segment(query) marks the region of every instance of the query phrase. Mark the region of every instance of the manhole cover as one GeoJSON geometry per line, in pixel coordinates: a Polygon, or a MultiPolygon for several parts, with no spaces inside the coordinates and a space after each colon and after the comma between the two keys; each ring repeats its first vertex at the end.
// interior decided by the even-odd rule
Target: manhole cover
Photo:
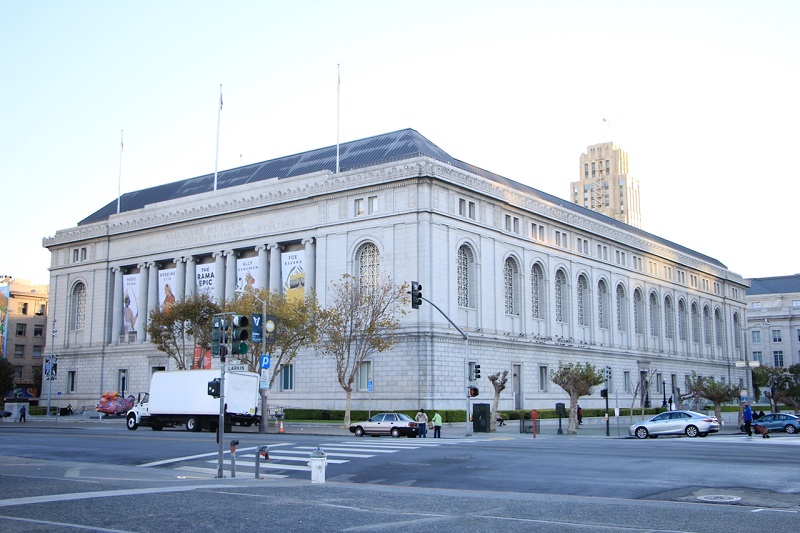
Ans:
{"type": "Polygon", "coordinates": [[[714,502],[729,502],[738,501],[742,499],[736,496],[728,495],[704,495],[696,497],[700,500],[714,502]]]}

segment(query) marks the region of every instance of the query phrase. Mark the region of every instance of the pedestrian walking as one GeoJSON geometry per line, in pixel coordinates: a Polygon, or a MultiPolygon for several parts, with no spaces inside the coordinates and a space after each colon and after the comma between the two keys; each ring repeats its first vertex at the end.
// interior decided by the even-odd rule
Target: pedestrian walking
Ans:
{"type": "Polygon", "coordinates": [[[427,430],[428,418],[422,407],[418,412],[415,419],[417,423],[418,433],[418,438],[427,438],[427,430]]]}
{"type": "Polygon", "coordinates": [[[28,421],[26,419],[26,406],[23,405],[20,411],[19,417],[19,421],[20,423],[28,421]]]}
{"type": "Polygon", "coordinates": [[[745,433],[746,431],[748,437],[752,437],[752,430],[751,426],[753,421],[753,413],[749,405],[750,404],[746,402],[744,403],[743,418],[745,429],[745,433]]]}
{"type": "Polygon", "coordinates": [[[441,438],[441,433],[442,419],[441,415],[436,411],[432,419],[434,426],[434,433],[433,438],[441,438]]]}
{"type": "Polygon", "coordinates": [[[583,424],[582,423],[583,413],[582,409],[580,405],[578,405],[577,408],[577,420],[579,425],[583,424]]]}

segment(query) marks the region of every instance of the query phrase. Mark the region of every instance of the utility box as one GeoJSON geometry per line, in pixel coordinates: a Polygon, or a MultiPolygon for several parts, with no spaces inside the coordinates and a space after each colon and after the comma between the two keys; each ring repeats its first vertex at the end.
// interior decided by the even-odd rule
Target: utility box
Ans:
{"type": "Polygon", "coordinates": [[[472,416],[473,420],[473,432],[490,432],[490,405],[486,403],[477,403],[473,405],[473,412],[472,416]]]}

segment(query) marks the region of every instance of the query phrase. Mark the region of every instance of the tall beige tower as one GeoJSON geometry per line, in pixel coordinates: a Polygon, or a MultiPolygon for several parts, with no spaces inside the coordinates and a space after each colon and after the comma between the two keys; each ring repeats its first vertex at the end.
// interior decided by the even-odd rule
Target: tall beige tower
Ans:
{"type": "Polygon", "coordinates": [[[577,204],[638,228],[641,228],[639,181],[628,175],[628,154],[611,141],[590,146],[580,158],[580,180],[571,183],[571,201],[577,204]]]}

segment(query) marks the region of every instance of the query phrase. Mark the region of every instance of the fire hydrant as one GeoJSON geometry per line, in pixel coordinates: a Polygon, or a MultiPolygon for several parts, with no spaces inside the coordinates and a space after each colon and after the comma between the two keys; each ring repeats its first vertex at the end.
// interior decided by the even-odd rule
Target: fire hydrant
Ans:
{"type": "Polygon", "coordinates": [[[318,446],[310,455],[310,461],[307,463],[311,472],[311,479],[312,483],[325,483],[325,476],[327,461],[325,452],[318,446]]]}

